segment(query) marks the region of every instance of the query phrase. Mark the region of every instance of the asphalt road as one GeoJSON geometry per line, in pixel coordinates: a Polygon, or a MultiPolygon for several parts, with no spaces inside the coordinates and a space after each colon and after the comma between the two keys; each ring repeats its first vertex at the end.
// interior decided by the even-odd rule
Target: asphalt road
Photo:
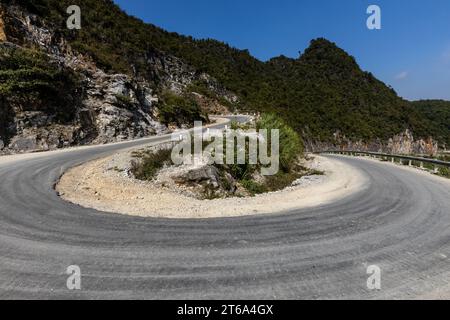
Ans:
{"type": "Polygon", "coordinates": [[[444,182],[398,168],[392,165],[365,160],[333,156],[362,170],[369,178],[368,188],[335,203],[307,210],[240,218],[201,220],[174,220],[131,217],[104,213],[63,202],[52,188],[63,170],[91,159],[101,157],[127,147],[158,141],[165,138],[155,138],[113,145],[76,149],[71,151],[42,154],[34,158],[21,159],[0,164],[0,299],[66,299],[205,299],[306,299],[413,298],[450,286],[450,187],[444,182]],[[79,265],[82,273],[82,290],[71,291],[66,288],[66,268],[71,265],[79,265]],[[371,291],[366,286],[368,264],[381,267],[381,290],[371,291]]]}

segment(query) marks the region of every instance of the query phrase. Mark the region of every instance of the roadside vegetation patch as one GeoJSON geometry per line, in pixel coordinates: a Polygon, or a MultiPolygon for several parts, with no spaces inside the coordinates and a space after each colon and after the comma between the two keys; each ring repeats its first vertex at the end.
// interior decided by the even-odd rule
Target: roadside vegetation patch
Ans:
{"type": "Polygon", "coordinates": [[[152,180],[160,169],[164,167],[172,164],[171,159],[171,149],[160,149],[156,151],[150,151],[152,150],[137,152],[132,155],[141,160],[133,160],[131,163],[131,172],[137,179],[142,180],[152,180]]]}
{"type": "Polygon", "coordinates": [[[71,71],[61,66],[55,61],[50,61],[44,53],[36,49],[27,49],[11,45],[2,44],[0,48],[0,138],[6,145],[16,133],[17,129],[14,123],[14,118],[26,113],[43,113],[56,124],[68,124],[76,118],[75,106],[79,104],[82,94],[79,89],[81,79],[71,71]]]}
{"type": "Polygon", "coordinates": [[[438,171],[438,174],[444,177],[449,178],[450,178],[450,168],[448,167],[440,167],[438,171]]]}
{"type": "MultiPolygon", "coordinates": [[[[259,194],[278,191],[293,185],[294,182],[307,175],[320,175],[321,172],[310,170],[301,164],[305,161],[303,141],[301,137],[281,119],[274,114],[263,115],[252,124],[240,124],[233,122],[230,128],[243,131],[252,129],[258,132],[262,129],[279,130],[279,171],[273,175],[262,175],[262,169],[267,166],[260,163],[254,164],[247,155],[243,164],[238,162],[237,144],[234,144],[234,151],[235,161],[231,165],[226,159],[227,149],[231,146],[224,141],[223,163],[210,163],[202,154],[198,163],[175,165],[171,157],[173,145],[168,146],[164,149],[150,149],[133,153],[134,160],[132,161],[131,172],[136,179],[156,182],[164,186],[171,186],[175,188],[179,188],[200,199],[207,199],[254,196],[259,194]]],[[[208,143],[203,140],[202,147],[204,152],[208,147],[208,143]]],[[[246,139],[245,146],[248,155],[250,141],[246,139]]],[[[193,144],[191,150],[195,148],[193,144]]]]}
{"type": "Polygon", "coordinates": [[[177,95],[169,91],[165,91],[161,93],[161,99],[158,104],[159,114],[159,120],[164,124],[169,125],[173,125],[177,127],[181,127],[187,124],[191,124],[195,121],[209,122],[208,115],[204,114],[200,106],[193,96],[188,93],[184,93],[181,95],[177,95]]]}

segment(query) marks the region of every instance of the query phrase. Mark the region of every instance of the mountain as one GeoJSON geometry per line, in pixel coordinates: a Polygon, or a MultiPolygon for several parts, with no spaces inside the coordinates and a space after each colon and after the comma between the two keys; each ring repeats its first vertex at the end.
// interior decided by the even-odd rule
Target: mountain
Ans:
{"type": "Polygon", "coordinates": [[[419,101],[410,102],[417,111],[418,111],[422,118],[426,119],[433,124],[430,128],[429,134],[439,141],[443,141],[448,149],[450,146],[450,101],[438,100],[421,100],[419,101]]]}
{"type": "MultiPolygon", "coordinates": [[[[264,63],[252,57],[247,50],[239,50],[217,40],[196,40],[190,37],[168,32],[129,16],[109,0],[2,0],[1,12],[6,40],[16,46],[2,49],[3,61],[14,55],[31,56],[42,54],[49,56],[45,65],[28,61],[15,77],[20,83],[43,78],[68,101],[50,101],[56,99],[42,94],[44,87],[28,87],[28,91],[17,91],[36,96],[38,101],[27,107],[25,101],[9,101],[12,95],[5,92],[1,93],[0,122],[4,123],[0,136],[11,149],[21,149],[30,142],[25,138],[32,136],[31,145],[39,149],[48,142],[49,126],[59,126],[59,138],[53,138],[52,146],[105,142],[164,132],[172,126],[182,126],[197,118],[207,119],[207,113],[223,111],[272,112],[279,114],[304,137],[310,149],[340,147],[385,150],[389,144],[389,139],[409,129],[420,142],[415,152],[426,153],[435,151],[436,143],[428,138],[433,137],[441,143],[449,143],[450,129],[422,108],[399,97],[394,90],[375,78],[371,73],[362,71],[353,57],[326,39],[315,39],[297,60],[281,56],[264,63]],[[80,5],[82,14],[82,30],[67,30],[66,25],[66,7],[75,4],[80,5]],[[37,123],[29,119],[37,116],[32,112],[40,112],[37,123]],[[30,78],[25,81],[21,77],[25,75],[30,78]],[[13,143],[19,138],[19,147],[13,143]],[[67,117],[59,118],[60,112],[67,117]],[[23,116],[25,121],[16,121],[23,116]],[[41,74],[49,71],[50,76],[41,74]],[[31,133],[23,134],[28,129],[31,133]]],[[[4,75],[16,72],[17,67],[3,68],[4,75]]]]}

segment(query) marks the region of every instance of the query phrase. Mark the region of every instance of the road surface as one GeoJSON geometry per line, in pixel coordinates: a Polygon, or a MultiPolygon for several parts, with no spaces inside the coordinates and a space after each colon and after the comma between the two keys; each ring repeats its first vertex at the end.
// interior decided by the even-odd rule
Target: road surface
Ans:
{"type": "Polygon", "coordinates": [[[75,149],[67,152],[54,152],[0,162],[0,299],[202,299],[367,299],[414,298],[430,295],[449,298],[450,264],[450,187],[445,181],[375,161],[335,156],[330,157],[347,163],[363,171],[369,178],[368,188],[335,203],[312,209],[251,217],[202,220],[177,220],[142,218],[103,213],[64,202],[52,188],[60,175],[68,168],[92,159],[102,157],[122,149],[166,139],[159,137],[119,144],[75,149]],[[81,291],[71,291],[66,288],[67,268],[70,264],[80,266],[82,274],[81,291]],[[381,270],[381,290],[370,291],[366,286],[368,265],[377,265],[381,270]]]}

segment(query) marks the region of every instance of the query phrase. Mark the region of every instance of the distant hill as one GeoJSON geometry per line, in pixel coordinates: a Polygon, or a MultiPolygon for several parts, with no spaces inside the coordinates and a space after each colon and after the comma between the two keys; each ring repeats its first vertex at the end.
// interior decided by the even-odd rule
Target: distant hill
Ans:
{"type": "MultiPolygon", "coordinates": [[[[74,50],[92,58],[98,67],[109,73],[123,73],[137,79],[144,79],[158,92],[162,80],[150,58],[156,55],[176,57],[192,69],[197,76],[185,89],[206,93],[211,90],[211,83],[198,76],[204,73],[212,77],[225,90],[234,93],[238,98],[232,103],[227,99],[231,109],[254,112],[274,112],[279,114],[307,140],[332,143],[336,133],[352,141],[385,141],[409,128],[416,137],[425,139],[431,136],[443,143],[449,143],[450,128],[440,115],[448,115],[447,102],[419,102],[411,103],[399,97],[394,90],[375,78],[371,73],[362,71],[353,57],[333,43],[325,39],[315,39],[297,60],[281,56],[264,63],[251,56],[247,50],[239,50],[217,40],[196,40],[190,37],[168,32],[126,14],[110,0],[2,0],[7,5],[17,5],[21,8],[40,17],[46,26],[51,29],[61,38],[66,40],[74,50]],[[78,3],[82,10],[82,29],[78,31],[68,30],[65,26],[67,6],[78,3]]],[[[23,45],[28,41],[10,30],[14,42],[23,45]]],[[[213,96],[223,100],[219,90],[213,90],[213,96]]]]}
{"type": "Polygon", "coordinates": [[[447,150],[450,148],[450,101],[438,100],[421,100],[419,101],[410,102],[417,111],[418,111],[422,118],[427,119],[431,124],[429,130],[431,131],[430,135],[434,137],[438,140],[446,143],[447,150]]]}

